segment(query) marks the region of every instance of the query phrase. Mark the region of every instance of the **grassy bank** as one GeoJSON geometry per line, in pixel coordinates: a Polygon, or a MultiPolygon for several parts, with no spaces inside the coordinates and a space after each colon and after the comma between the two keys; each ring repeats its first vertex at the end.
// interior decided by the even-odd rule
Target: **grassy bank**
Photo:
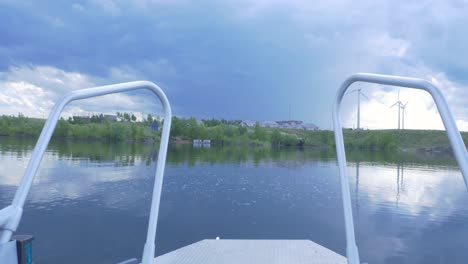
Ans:
{"type": "MultiPolygon", "coordinates": [[[[446,132],[441,130],[349,130],[345,129],[343,132],[346,149],[396,149],[404,151],[424,151],[441,152],[450,151],[450,143],[446,132]]],[[[305,132],[297,131],[296,136],[305,138],[305,145],[328,147],[335,147],[334,135],[334,131],[321,131],[305,132]]],[[[466,146],[468,142],[468,132],[460,132],[466,146]]]]}
{"type": "MultiPolygon", "coordinates": [[[[253,127],[244,127],[240,125],[240,121],[216,120],[203,120],[199,122],[193,118],[182,118],[174,117],[172,122],[171,137],[173,143],[191,143],[193,139],[211,139],[213,144],[217,144],[237,146],[274,147],[302,146],[326,149],[335,147],[334,135],[333,131],[324,130],[320,131],[313,131],[271,128],[264,128],[257,125],[253,127]]],[[[354,130],[344,129],[345,147],[351,149],[390,150],[446,152],[450,150],[450,145],[445,131],[429,130],[354,130]]],[[[150,122],[146,121],[139,122],[127,120],[122,122],[108,121],[97,118],[88,122],[78,122],[74,120],[59,119],[53,138],[90,139],[127,140],[143,140],[148,139],[159,140],[161,131],[153,131],[150,127],[150,122]]],[[[16,117],[6,116],[0,116],[0,136],[18,136],[37,137],[40,133],[45,121],[41,119],[28,118],[20,115],[16,117]]],[[[468,132],[461,132],[466,145],[468,141],[468,132]]]]}
{"type": "MultiPolygon", "coordinates": [[[[240,126],[240,121],[201,120],[203,122],[198,122],[193,118],[186,119],[174,118],[171,133],[172,136],[190,143],[194,139],[212,139],[215,143],[219,142],[229,145],[274,146],[302,146],[320,148],[335,148],[334,132],[329,130],[311,131],[290,129],[264,128],[257,125],[249,128],[240,126]]],[[[433,151],[437,152],[450,151],[450,144],[446,132],[437,130],[356,130],[346,129],[343,131],[346,149],[394,150],[413,151],[433,151]]],[[[466,145],[468,141],[468,132],[462,132],[462,136],[466,145]]]]}

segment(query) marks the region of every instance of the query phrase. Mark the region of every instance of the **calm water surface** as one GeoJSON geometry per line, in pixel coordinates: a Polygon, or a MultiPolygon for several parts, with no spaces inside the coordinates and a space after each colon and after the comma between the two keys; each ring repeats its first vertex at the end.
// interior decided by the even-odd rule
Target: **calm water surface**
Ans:
{"type": "MultiPolygon", "coordinates": [[[[305,149],[264,150],[223,148],[201,149],[183,147],[170,149],[164,182],[156,248],[157,256],[205,238],[272,239],[310,239],[341,254],[345,255],[345,236],[338,171],[334,152],[305,149]]],[[[149,143],[56,142],[50,144],[30,192],[18,232],[35,235],[33,250],[36,263],[114,263],[133,257],[140,258],[145,239],[157,150],[149,143]]],[[[387,153],[357,153],[348,153],[351,192],[357,239],[362,261],[370,263],[468,263],[468,196],[460,173],[453,158],[443,155],[435,156],[387,153]]],[[[30,140],[0,138],[0,207],[10,203],[30,156],[35,142],[30,140]]]]}

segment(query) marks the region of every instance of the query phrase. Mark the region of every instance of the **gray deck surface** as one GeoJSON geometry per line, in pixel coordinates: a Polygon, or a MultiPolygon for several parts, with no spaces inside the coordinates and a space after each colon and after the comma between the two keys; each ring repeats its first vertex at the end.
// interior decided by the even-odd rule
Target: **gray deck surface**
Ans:
{"type": "Polygon", "coordinates": [[[248,263],[257,264],[295,263],[300,264],[305,263],[312,264],[327,264],[346,263],[346,258],[320,245],[308,240],[233,240],[227,239],[213,240],[203,240],[157,257],[154,263],[161,264],[236,264],[248,263]]]}

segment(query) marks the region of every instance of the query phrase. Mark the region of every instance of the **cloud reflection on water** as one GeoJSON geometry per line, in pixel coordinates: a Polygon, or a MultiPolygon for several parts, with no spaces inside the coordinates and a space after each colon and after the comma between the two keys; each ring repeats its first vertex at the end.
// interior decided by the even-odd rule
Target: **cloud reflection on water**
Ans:
{"type": "MultiPolygon", "coordinates": [[[[304,238],[311,239],[344,254],[344,233],[338,172],[333,154],[314,150],[242,151],[212,149],[208,150],[172,149],[168,156],[160,216],[161,228],[159,254],[197,240],[218,235],[236,238],[304,238]]],[[[463,223],[468,218],[467,195],[460,172],[444,157],[436,157],[437,166],[421,162],[421,157],[412,158],[379,153],[364,156],[350,153],[348,166],[357,237],[363,260],[373,263],[406,263],[409,259],[413,263],[424,263],[428,256],[438,256],[446,262],[464,258],[461,234],[468,234],[468,230],[463,223]],[[460,250],[452,259],[444,248],[428,250],[432,244],[445,243],[460,250]],[[421,244],[429,244],[424,248],[421,244]]],[[[125,144],[95,151],[96,143],[81,143],[77,146],[64,144],[52,145],[43,160],[26,205],[24,226],[33,224],[27,214],[40,215],[46,212],[67,222],[79,211],[80,217],[91,217],[84,212],[97,212],[101,217],[114,216],[115,225],[126,225],[117,218],[141,222],[148,213],[153,181],[156,155],[154,149],[125,144]]],[[[20,153],[11,148],[0,156],[0,172],[0,197],[3,205],[12,198],[31,151],[22,148],[20,153]]],[[[139,232],[146,227],[140,225],[139,232]]]]}

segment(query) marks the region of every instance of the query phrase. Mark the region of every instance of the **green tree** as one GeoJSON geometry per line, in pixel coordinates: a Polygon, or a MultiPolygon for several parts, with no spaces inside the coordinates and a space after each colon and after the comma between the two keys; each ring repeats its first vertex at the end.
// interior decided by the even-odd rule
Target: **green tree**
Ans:
{"type": "Polygon", "coordinates": [[[243,135],[247,133],[247,128],[243,126],[239,125],[238,127],[238,131],[239,135],[243,135]]]}
{"type": "Polygon", "coordinates": [[[125,112],[123,115],[123,118],[124,120],[129,122],[131,118],[129,114],[125,112]]]}
{"type": "Polygon", "coordinates": [[[270,136],[270,140],[273,145],[280,145],[281,143],[281,132],[278,130],[280,129],[274,128],[270,136]]]}
{"type": "Polygon", "coordinates": [[[318,133],[320,133],[320,137],[321,143],[323,143],[325,145],[333,145],[333,131],[323,130],[318,133]]]}
{"type": "Polygon", "coordinates": [[[224,125],[220,126],[223,128],[223,133],[226,137],[231,138],[235,137],[238,132],[238,130],[234,127],[231,125],[224,125]]]}
{"type": "Polygon", "coordinates": [[[55,128],[53,136],[56,137],[65,137],[69,136],[70,126],[70,125],[62,116],[57,123],[56,127],[55,128]]]}
{"type": "Polygon", "coordinates": [[[223,130],[221,126],[216,126],[212,128],[212,134],[211,139],[217,141],[223,141],[224,139],[224,135],[223,130]]]}
{"type": "Polygon", "coordinates": [[[148,123],[148,124],[152,124],[153,122],[153,118],[151,114],[148,114],[146,120],[148,123]]]}
{"type": "Polygon", "coordinates": [[[131,138],[133,139],[137,139],[138,137],[138,130],[135,124],[132,123],[131,126],[131,138]]]}
{"type": "Polygon", "coordinates": [[[261,141],[265,141],[267,136],[266,130],[260,126],[258,122],[257,122],[254,128],[254,139],[256,139],[261,141]]]}
{"type": "Polygon", "coordinates": [[[197,123],[195,118],[191,117],[187,120],[187,125],[188,131],[187,136],[192,139],[197,138],[197,123]]]}
{"type": "Polygon", "coordinates": [[[173,116],[171,126],[171,136],[174,137],[178,137],[183,136],[186,131],[186,124],[182,118],[179,118],[175,116],[173,116]]]}

